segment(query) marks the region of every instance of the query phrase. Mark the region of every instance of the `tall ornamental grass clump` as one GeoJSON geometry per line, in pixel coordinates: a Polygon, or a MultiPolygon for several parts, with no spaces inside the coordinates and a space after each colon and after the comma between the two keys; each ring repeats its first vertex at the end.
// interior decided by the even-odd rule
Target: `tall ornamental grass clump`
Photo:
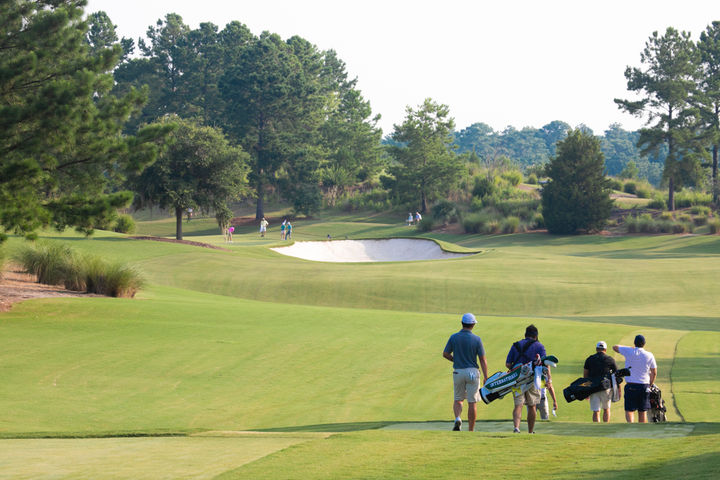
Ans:
{"type": "Polygon", "coordinates": [[[132,298],[143,285],[144,281],[138,271],[132,267],[119,263],[108,263],[100,257],[95,255],[79,255],[66,245],[55,243],[42,243],[32,246],[26,246],[18,250],[15,255],[15,260],[29,273],[36,275],[39,283],[54,285],[63,285],[70,290],[116,297],[128,297],[132,298]]]}
{"type": "Polygon", "coordinates": [[[709,230],[711,234],[717,234],[720,230],[720,219],[716,218],[713,219],[708,222],[709,230]]]}
{"type": "Polygon", "coordinates": [[[676,193],[674,197],[675,205],[676,208],[685,208],[700,205],[709,206],[712,202],[712,195],[708,193],[686,189],[676,193]]]}
{"type": "Polygon", "coordinates": [[[16,251],[14,255],[14,259],[26,272],[37,276],[38,283],[50,285],[58,285],[63,284],[70,260],[73,255],[72,251],[67,245],[56,243],[38,243],[33,246],[27,246],[16,251]]]}

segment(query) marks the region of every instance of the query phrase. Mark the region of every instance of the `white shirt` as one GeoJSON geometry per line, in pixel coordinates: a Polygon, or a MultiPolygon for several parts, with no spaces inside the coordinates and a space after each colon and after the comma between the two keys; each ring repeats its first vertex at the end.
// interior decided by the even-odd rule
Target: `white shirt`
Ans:
{"type": "Polygon", "coordinates": [[[618,346],[619,353],[625,357],[625,367],[630,369],[630,376],[625,378],[626,382],[631,383],[646,384],[650,384],[650,369],[658,368],[653,354],[639,347],[634,347],[618,346]]]}

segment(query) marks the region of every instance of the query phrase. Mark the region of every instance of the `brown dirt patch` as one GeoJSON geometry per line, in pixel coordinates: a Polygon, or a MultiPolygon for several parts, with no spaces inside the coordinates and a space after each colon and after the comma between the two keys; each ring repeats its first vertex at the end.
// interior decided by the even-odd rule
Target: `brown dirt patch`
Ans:
{"type": "Polygon", "coordinates": [[[225,248],[210,244],[202,242],[191,241],[185,240],[179,240],[161,237],[147,236],[132,236],[127,238],[142,240],[158,241],[162,242],[175,243],[183,244],[224,251],[232,251],[225,248]]]}
{"type": "Polygon", "coordinates": [[[13,265],[8,265],[6,270],[2,273],[2,278],[0,278],[0,312],[6,311],[10,310],[13,304],[29,299],[55,297],[101,297],[101,295],[83,293],[67,290],[61,286],[56,286],[40,284],[36,282],[36,276],[24,273],[20,267],[13,265]]]}

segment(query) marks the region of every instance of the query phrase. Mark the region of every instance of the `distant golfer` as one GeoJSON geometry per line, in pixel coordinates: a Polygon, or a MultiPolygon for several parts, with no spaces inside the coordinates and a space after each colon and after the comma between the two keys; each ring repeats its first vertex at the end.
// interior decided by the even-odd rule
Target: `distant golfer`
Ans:
{"type": "Polygon", "coordinates": [[[290,240],[291,239],[292,231],[293,228],[292,224],[288,221],[285,228],[285,238],[286,240],[290,240]]]}
{"type": "MultiPolygon", "coordinates": [[[[525,338],[514,343],[511,347],[506,359],[506,368],[511,369],[519,364],[524,364],[535,360],[536,355],[545,356],[546,352],[545,348],[538,340],[538,329],[532,324],[526,328],[525,334],[525,338]]],[[[514,404],[513,415],[514,433],[520,433],[520,427],[523,405],[527,405],[527,415],[528,433],[534,433],[534,429],[536,418],[536,407],[541,399],[541,393],[533,384],[525,393],[519,393],[514,395],[514,404]]],[[[548,368],[546,381],[551,384],[552,380],[548,368]]]]}
{"type": "MultiPolygon", "coordinates": [[[[587,358],[584,365],[583,377],[587,378],[602,377],[617,371],[617,366],[614,359],[606,354],[607,346],[606,342],[602,341],[598,341],[596,345],[596,353],[587,358]]],[[[609,423],[612,394],[612,389],[607,389],[596,392],[590,395],[589,399],[593,422],[600,422],[600,410],[603,409],[603,422],[609,423]]]]}
{"type": "Polygon", "coordinates": [[[480,398],[479,389],[481,385],[479,375],[479,366],[482,370],[483,384],[487,379],[487,363],[481,338],[471,332],[477,321],[472,313],[465,313],[461,320],[462,329],[449,337],[442,356],[453,363],[453,375],[454,393],[453,412],[455,416],[453,431],[460,431],[462,424],[461,416],[463,400],[467,399],[468,405],[468,421],[469,431],[474,431],[477,416],[476,405],[480,398]]]}
{"type": "Polygon", "coordinates": [[[415,217],[415,223],[418,224],[419,224],[422,219],[422,217],[418,210],[417,212],[416,210],[415,217]]]}
{"type": "Polygon", "coordinates": [[[229,243],[233,243],[233,240],[234,226],[229,226],[227,230],[227,238],[229,243]]]}
{"type": "Polygon", "coordinates": [[[285,240],[287,221],[287,219],[284,219],[282,223],[280,228],[281,236],[281,240],[285,240]]]}
{"type": "Polygon", "coordinates": [[[265,237],[265,234],[267,230],[267,226],[269,225],[269,222],[263,217],[260,223],[260,231],[261,237],[265,237]]]}
{"type": "Polygon", "coordinates": [[[625,415],[628,423],[633,423],[634,411],[638,410],[638,422],[647,424],[647,412],[650,408],[649,391],[657,375],[657,365],[653,354],[644,349],[645,339],[643,335],[637,335],[634,340],[634,347],[619,345],[614,345],[612,349],[625,357],[625,367],[630,369],[630,376],[626,377],[625,396],[625,415]]]}

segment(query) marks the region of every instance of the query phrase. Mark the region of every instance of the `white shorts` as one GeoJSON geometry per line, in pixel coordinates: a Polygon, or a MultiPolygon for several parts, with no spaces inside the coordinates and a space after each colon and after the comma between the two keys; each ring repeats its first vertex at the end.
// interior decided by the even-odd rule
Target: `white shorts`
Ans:
{"type": "Polygon", "coordinates": [[[479,391],[480,385],[480,376],[479,369],[475,368],[466,368],[464,369],[456,369],[453,371],[454,397],[455,401],[461,401],[467,399],[469,403],[476,403],[481,400],[479,391]]]}
{"type": "Polygon", "coordinates": [[[591,409],[594,412],[600,411],[602,409],[609,409],[610,407],[612,394],[611,389],[606,390],[602,390],[598,392],[591,394],[589,398],[591,409]]]}

